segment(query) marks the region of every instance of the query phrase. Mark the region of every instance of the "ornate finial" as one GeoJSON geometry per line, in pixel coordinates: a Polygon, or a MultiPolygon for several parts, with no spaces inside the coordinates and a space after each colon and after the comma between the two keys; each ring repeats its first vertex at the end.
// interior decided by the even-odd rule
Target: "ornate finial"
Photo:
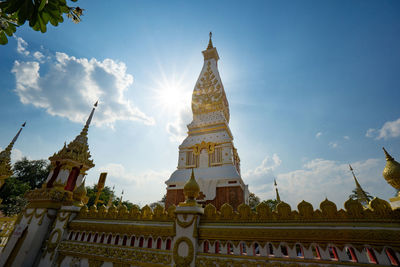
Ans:
{"type": "MultiPolygon", "coordinates": [[[[386,158],[386,165],[383,171],[383,176],[387,182],[397,190],[400,191],[400,163],[399,163],[383,148],[386,158]]],[[[399,195],[400,197],[400,193],[399,191],[399,195]]]]}
{"type": "Polygon", "coordinates": [[[386,150],[383,146],[382,148],[385,154],[387,162],[388,161],[393,161],[394,159],[386,150]]]}
{"type": "Polygon", "coordinates": [[[91,157],[89,150],[87,134],[92,119],[94,114],[95,109],[98,103],[98,100],[94,105],[85,125],[79,135],[70,143],[66,146],[64,143],[64,147],[58,152],[49,158],[51,162],[57,161],[68,160],[72,160],[84,165],[83,166],[83,170],[88,170],[94,166],[93,160],[89,158],[91,157]]]}
{"type": "Polygon", "coordinates": [[[185,183],[183,191],[184,191],[185,198],[186,200],[184,204],[187,206],[193,206],[197,205],[197,203],[195,199],[198,197],[200,190],[200,188],[198,184],[195,179],[193,167],[192,169],[191,176],[189,180],[185,183]]]}
{"type": "Polygon", "coordinates": [[[213,48],[212,37],[212,33],[210,30],[209,37],[209,41],[207,49],[209,49],[213,48]]]}
{"type": "Polygon", "coordinates": [[[77,206],[82,206],[87,203],[88,198],[87,197],[87,191],[85,185],[85,180],[87,179],[84,179],[81,183],[73,192],[73,198],[75,201],[74,205],[75,204],[77,206]]]}

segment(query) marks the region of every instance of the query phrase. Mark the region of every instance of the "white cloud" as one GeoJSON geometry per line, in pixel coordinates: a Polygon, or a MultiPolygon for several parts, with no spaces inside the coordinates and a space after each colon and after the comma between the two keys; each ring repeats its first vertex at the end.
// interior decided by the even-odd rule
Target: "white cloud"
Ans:
{"type": "Polygon", "coordinates": [[[351,137],[347,136],[342,137],[346,140],[350,140],[350,138],[351,137]]]}
{"type": "Polygon", "coordinates": [[[333,149],[338,147],[338,143],[336,142],[330,142],[329,145],[332,149],[333,147],[333,149]]]}
{"type": "Polygon", "coordinates": [[[102,62],[96,59],[78,58],[60,52],[55,53],[48,61],[40,63],[35,61],[24,62],[20,61],[15,61],[12,71],[15,75],[16,79],[16,91],[22,103],[45,109],[51,115],[55,115],[65,117],[74,122],[84,122],[94,102],[100,99],[100,104],[93,121],[95,125],[106,125],[112,127],[117,120],[125,120],[138,121],[145,124],[150,125],[154,124],[154,119],[148,116],[126,98],[125,94],[133,82],[133,77],[126,72],[126,65],[122,62],[117,62],[111,59],[104,59],[102,62]],[[45,73],[38,72],[44,66],[45,73]]]}
{"type": "Polygon", "coordinates": [[[41,52],[37,51],[33,53],[33,57],[39,61],[42,62],[42,60],[44,57],[44,56],[41,52]]]}
{"type": "Polygon", "coordinates": [[[400,117],[398,120],[385,122],[381,129],[378,130],[379,134],[377,138],[378,139],[385,139],[399,137],[400,135],[400,117]]]}
{"type": "MultiPolygon", "coordinates": [[[[17,161],[21,160],[23,157],[24,156],[21,150],[14,148],[13,149],[11,155],[11,162],[14,163],[17,161]]],[[[27,157],[28,159],[30,158],[28,157],[27,157]]]]}
{"type": "MultiPolygon", "coordinates": [[[[106,185],[111,186],[116,185],[115,193],[116,192],[120,193],[124,189],[124,199],[128,199],[135,204],[143,205],[160,200],[166,192],[166,186],[164,182],[168,179],[170,172],[168,171],[159,171],[149,170],[138,174],[128,171],[122,164],[110,163],[97,169],[95,173],[108,172],[106,185]]],[[[93,181],[98,182],[95,178],[93,181]]]]}
{"type": "Polygon", "coordinates": [[[322,132],[317,132],[315,136],[317,139],[322,135],[322,132]]]}
{"type": "MultiPolygon", "coordinates": [[[[22,151],[16,148],[13,148],[11,152],[11,163],[13,164],[17,161],[21,160],[24,156],[22,151]]],[[[4,148],[0,147],[0,152],[4,150],[4,148]]],[[[25,156],[26,157],[29,159],[30,159],[29,157],[25,156]]]]}
{"type": "Polygon", "coordinates": [[[378,140],[380,139],[384,139],[395,138],[400,136],[400,118],[397,119],[397,120],[385,122],[383,126],[379,129],[376,129],[372,128],[368,129],[366,133],[366,137],[374,138],[378,140]]]}
{"type": "Polygon", "coordinates": [[[281,166],[281,160],[278,155],[274,153],[272,157],[266,156],[261,163],[261,164],[252,170],[248,170],[242,174],[246,184],[249,184],[249,190],[257,195],[262,196],[266,192],[272,188],[274,178],[276,177],[274,173],[277,167],[281,166]]]}
{"type": "MultiPolygon", "coordinates": [[[[355,186],[352,176],[347,163],[342,163],[332,160],[318,159],[314,159],[305,163],[300,169],[284,173],[280,173],[276,175],[280,194],[282,200],[290,204],[293,210],[297,208],[297,204],[304,200],[312,203],[315,209],[319,208],[320,202],[327,198],[335,202],[338,208],[342,208],[344,203],[348,198],[355,186]]],[[[381,173],[385,163],[380,159],[367,159],[367,160],[350,163],[355,171],[359,181],[364,190],[375,196],[386,199],[393,196],[394,192],[382,177],[381,173]]],[[[244,176],[244,181],[255,188],[254,192],[262,199],[266,199],[275,198],[275,193],[273,185],[273,180],[274,176],[271,171],[264,171],[259,180],[255,183],[251,176],[244,176]]]]}
{"type": "Polygon", "coordinates": [[[175,142],[182,142],[185,137],[187,136],[187,124],[189,124],[192,118],[192,113],[189,107],[180,110],[180,111],[175,121],[173,122],[167,123],[167,132],[169,133],[170,137],[170,141],[175,142]]]}
{"type": "Polygon", "coordinates": [[[27,50],[28,43],[27,45],[27,42],[20,37],[16,37],[17,43],[17,52],[26,56],[27,56],[31,53],[27,50]]]}
{"type": "Polygon", "coordinates": [[[370,138],[374,137],[376,133],[376,129],[371,128],[369,129],[368,129],[366,133],[366,137],[370,137],[370,138]]]}

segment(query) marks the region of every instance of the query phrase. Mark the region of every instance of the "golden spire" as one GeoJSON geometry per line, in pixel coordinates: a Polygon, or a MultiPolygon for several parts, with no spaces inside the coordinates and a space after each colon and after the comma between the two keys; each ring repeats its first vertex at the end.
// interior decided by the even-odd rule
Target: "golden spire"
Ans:
{"type": "Polygon", "coordinates": [[[353,170],[352,166],[349,163],[349,168],[352,173],[356,186],[356,191],[359,197],[358,201],[359,200],[361,204],[366,205],[369,203],[369,199],[367,195],[364,190],[363,190],[356,177],[353,170]]]}
{"type": "Polygon", "coordinates": [[[274,183],[276,194],[276,200],[279,202],[281,202],[280,196],[278,191],[277,182],[276,184],[276,179],[274,179],[274,183]]]}
{"type": "Polygon", "coordinates": [[[11,162],[11,152],[13,147],[21,132],[23,127],[25,127],[26,123],[27,122],[24,122],[19,130],[8,146],[2,151],[0,153],[0,187],[4,184],[4,180],[12,175],[11,162]]]}
{"type": "Polygon", "coordinates": [[[78,136],[71,142],[67,145],[64,144],[64,147],[58,152],[53,155],[48,159],[53,162],[55,161],[70,160],[83,164],[83,168],[87,170],[95,166],[92,159],[90,159],[91,156],[89,150],[88,144],[88,140],[87,136],[89,127],[92,120],[95,109],[97,106],[98,100],[94,105],[84,127],[78,136]]]}
{"type": "Polygon", "coordinates": [[[386,158],[386,165],[383,171],[383,176],[388,183],[397,190],[399,191],[399,197],[400,195],[400,164],[396,161],[394,159],[385,149],[383,146],[383,148],[386,158]]]}
{"type": "Polygon", "coordinates": [[[186,201],[185,201],[184,205],[189,206],[196,206],[197,204],[196,200],[194,200],[198,197],[200,190],[200,188],[198,184],[195,179],[193,167],[192,169],[191,176],[189,180],[185,183],[183,190],[185,197],[186,201]]]}
{"type": "Polygon", "coordinates": [[[86,197],[87,193],[87,191],[85,185],[85,180],[87,179],[84,179],[81,183],[73,192],[73,198],[75,201],[75,205],[80,206],[82,206],[87,203],[88,198],[86,197]]]}
{"type": "Polygon", "coordinates": [[[209,37],[209,42],[207,48],[208,49],[212,49],[213,48],[212,37],[212,33],[210,30],[209,37]]]}

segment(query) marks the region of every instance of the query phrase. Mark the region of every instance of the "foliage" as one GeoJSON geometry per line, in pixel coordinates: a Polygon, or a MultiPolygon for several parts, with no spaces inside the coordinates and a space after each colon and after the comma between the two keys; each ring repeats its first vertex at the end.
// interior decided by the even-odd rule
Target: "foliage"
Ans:
{"type": "MultiPolygon", "coordinates": [[[[352,194],[348,197],[351,198],[351,199],[359,201],[362,204],[365,204],[363,203],[361,202],[364,202],[364,196],[360,195],[362,194],[360,190],[356,190],[358,189],[356,188],[352,190],[352,194]]],[[[368,192],[364,191],[363,191],[365,194],[366,199],[367,197],[367,203],[365,203],[366,204],[368,204],[373,198],[368,192]]]]}
{"type": "Polygon", "coordinates": [[[50,165],[48,161],[44,160],[29,160],[25,157],[18,161],[14,164],[13,169],[14,177],[17,177],[20,181],[25,182],[29,184],[30,189],[39,188],[45,181],[50,171],[50,165]]]}
{"type": "MultiPolygon", "coordinates": [[[[49,21],[54,26],[58,26],[58,24],[63,22],[63,14],[65,14],[76,23],[80,22],[80,18],[84,11],[79,7],[72,7],[67,4],[66,0],[6,0],[4,1],[0,1],[0,44],[7,44],[8,40],[6,35],[11,36],[15,33],[17,27],[23,25],[27,21],[29,22],[29,26],[36,31],[46,32],[49,21]]],[[[71,0],[72,2],[76,2],[78,0],[71,0]]]]}
{"type": "Polygon", "coordinates": [[[5,184],[3,186],[0,190],[0,197],[2,201],[0,209],[5,215],[10,216],[19,213],[27,203],[23,196],[24,196],[25,192],[35,188],[40,187],[47,177],[50,170],[50,166],[48,162],[44,160],[29,160],[26,158],[21,159],[23,160],[18,161],[14,164],[13,171],[13,176],[5,180],[5,184]]]}
{"type": "MultiPolygon", "coordinates": [[[[99,201],[97,204],[98,209],[103,203],[106,207],[111,197],[112,197],[115,199],[113,199],[112,203],[116,206],[118,206],[119,202],[119,198],[115,198],[114,197],[114,193],[112,190],[109,186],[105,186],[101,192],[99,197],[99,201]]],[[[92,185],[94,186],[88,186],[86,187],[88,200],[87,206],[90,207],[95,204],[94,203],[96,198],[97,190],[97,185],[92,185]]],[[[133,203],[129,202],[131,201],[126,200],[121,202],[121,205],[126,205],[129,211],[133,206],[133,203]]]]}
{"type": "Polygon", "coordinates": [[[149,206],[153,211],[154,209],[157,205],[162,205],[160,206],[165,207],[166,198],[166,194],[164,194],[164,195],[160,201],[154,202],[150,204],[149,205],[149,206]]]}
{"type": "Polygon", "coordinates": [[[275,199],[267,199],[269,200],[265,200],[261,202],[267,204],[270,208],[272,210],[276,210],[276,207],[279,203],[280,202],[275,199]]]}
{"type": "Polygon", "coordinates": [[[255,211],[257,206],[260,202],[260,198],[255,195],[254,193],[250,193],[249,196],[249,205],[252,210],[255,211]]]}

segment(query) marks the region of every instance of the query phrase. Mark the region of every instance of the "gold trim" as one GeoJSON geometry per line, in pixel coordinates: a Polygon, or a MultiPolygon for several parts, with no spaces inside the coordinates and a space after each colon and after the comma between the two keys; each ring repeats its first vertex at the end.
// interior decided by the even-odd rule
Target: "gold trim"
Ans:
{"type": "Polygon", "coordinates": [[[177,216],[176,221],[179,226],[183,228],[187,228],[188,227],[194,222],[197,217],[197,215],[193,215],[192,219],[191,220],[187,222],[181,221],[179,220],[179,216],[177,216]]]}
{"type": "Polygon", "coordinates": [[[173,266],[180,267],[185,267],[190,266],[194,258],[194,247],[190,239],[186,237],[179,237],[175,242],[173,250],[173,257],[175,265],[173,266]],[[179,253],[179,245],[183,242],[187,244],[188,248],[188,255],[186,256],[180,256],[179,253]]]}

